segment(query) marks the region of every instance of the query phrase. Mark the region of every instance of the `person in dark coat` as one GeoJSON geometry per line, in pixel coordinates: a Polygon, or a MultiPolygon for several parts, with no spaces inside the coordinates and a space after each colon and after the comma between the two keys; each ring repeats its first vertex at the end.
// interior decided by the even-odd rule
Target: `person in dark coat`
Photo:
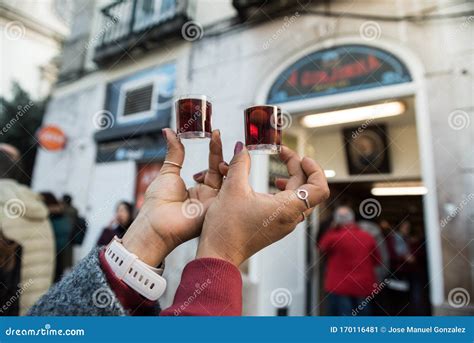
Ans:
{"type": "Polygon", "coordinates": [[[104,229],[97,243],[98,246],[106,245],[116,236],[121,239],[125,233],[128,229],[134,218],[134,206],[130,203],[126,201],[120,201],[117,206],[114,219],[111,222],[108,227],[104,228],[104,229]]]}

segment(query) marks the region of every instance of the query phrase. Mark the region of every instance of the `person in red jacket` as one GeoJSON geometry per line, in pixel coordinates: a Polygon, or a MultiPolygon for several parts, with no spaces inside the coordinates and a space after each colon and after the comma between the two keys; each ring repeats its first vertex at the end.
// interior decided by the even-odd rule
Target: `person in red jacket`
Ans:
{"type": "Polygon", "coordinates": [[[328,293],[329,307],[329,315],[341,316],[356,315],[370,315],[370,301],[365,301],[371,294],[377,286],[375,268],[380,262],[380,258],[375,239],[368,233],[362,230],[354,221],[354,212],[348,207],[340,207],[335,210],[334,221],[336,226],[332,228],[320,239],[319,246],[321,252],[327,256],[327,264],[324,287],[328,293]]]}

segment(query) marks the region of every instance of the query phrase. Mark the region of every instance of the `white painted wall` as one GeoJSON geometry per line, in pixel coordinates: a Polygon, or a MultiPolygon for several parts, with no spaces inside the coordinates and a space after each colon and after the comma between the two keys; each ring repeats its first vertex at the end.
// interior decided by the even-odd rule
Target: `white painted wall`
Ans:
{"type": "Polygon", "coordinates": [[[89,228],[80,252],[79,259],[84,256],[95,246],[103,228],[107,227],[114,216],[117,203],[121,200],[129,201],[133,203],[135,196],[136,170],[136,164],[132,161],[119,161],[121,162],[101,163],[95,165],[93,174],[91,178],[88,205],[87,217],[89,228]]]}

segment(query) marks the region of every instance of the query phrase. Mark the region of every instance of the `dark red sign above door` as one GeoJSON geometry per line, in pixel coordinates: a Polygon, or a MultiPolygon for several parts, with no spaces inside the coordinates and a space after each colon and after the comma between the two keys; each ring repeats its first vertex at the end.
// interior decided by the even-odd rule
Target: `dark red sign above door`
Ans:
{"type": "Polygon", "coordinates": [[[267,103],[279,103],[360,90],[403,83],[412,81],[408,69],[399,59],[389,52],[373,47],[361,45],[342,45],[312,53],[300,59],[280,74],[272,86],[267,99],[267,103]]]}

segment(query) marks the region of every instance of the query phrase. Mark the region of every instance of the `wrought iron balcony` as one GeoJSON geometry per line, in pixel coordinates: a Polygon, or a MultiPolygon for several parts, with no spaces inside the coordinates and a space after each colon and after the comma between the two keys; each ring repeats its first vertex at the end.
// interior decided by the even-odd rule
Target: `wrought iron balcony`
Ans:
{"type": "Polygon", "coordinates": [[[96,35],[98,41],[95,48],[94,60],[99,64],[103,64],[108,62],[123,53],[123,49],[129,51],[136,48],[150,48],[160,39],[180,34],[182,25],[189,20],[188,15],[189,9],[187,0],[117,0],[117,1],[105,7],[101,11],[102,15],[101,20],[100,27],[96,35]]]}

